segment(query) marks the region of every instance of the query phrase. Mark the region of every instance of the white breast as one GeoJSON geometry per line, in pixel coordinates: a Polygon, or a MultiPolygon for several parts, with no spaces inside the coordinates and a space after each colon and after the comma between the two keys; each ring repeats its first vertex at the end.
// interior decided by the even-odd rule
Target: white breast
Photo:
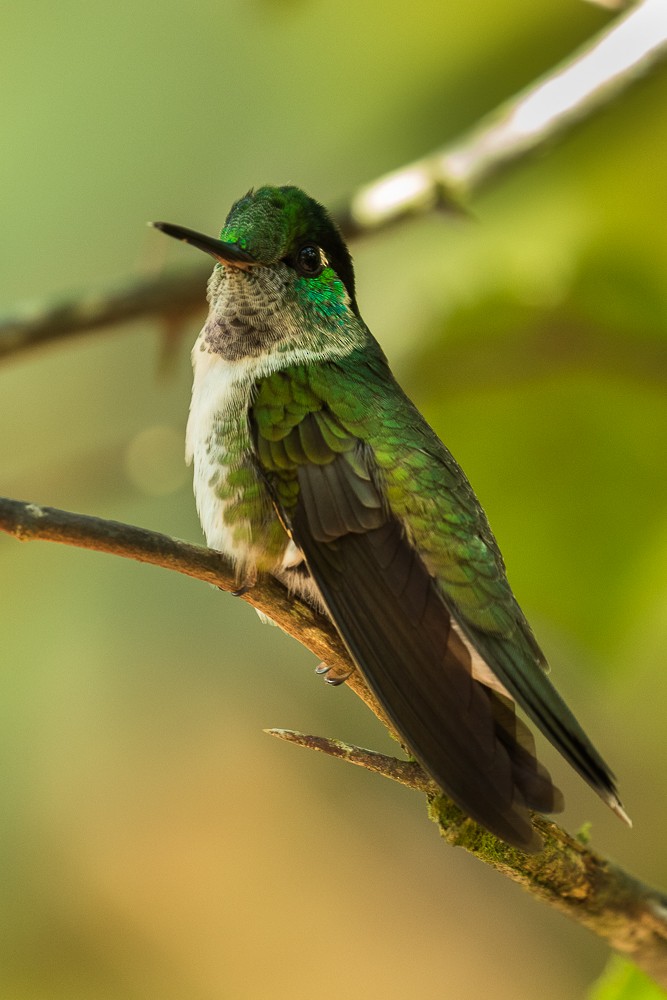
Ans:
{"type": "Polygon", "coordinates": [[[225,437],[220,432],[222,423],[247,410],[250,387],[249,373],[243,363],[227,361],[219,355],[205,350],[201,336],[194,346],[192,354],[194,376],[192,396],[186,434],[186,461],[194,466],[193,486],[199,517],[208,545],[223,552],[238,563],[247,560],[247,548],[239,542],[238,529],[233,539],[222,515],[229,500],[221,499],[215,487],[226,477],[228,467],[225,463],[225,437]]]}

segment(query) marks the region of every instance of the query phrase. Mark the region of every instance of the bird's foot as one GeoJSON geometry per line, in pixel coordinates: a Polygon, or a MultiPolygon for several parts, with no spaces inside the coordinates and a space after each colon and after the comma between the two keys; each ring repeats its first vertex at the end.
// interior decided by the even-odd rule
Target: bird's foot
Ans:
{"type": "Polygon", "coordinates": [[[239,587],[231,592],[232,596],[241,597],[253,589],[257,582],[257,573],[254,572],[249,574],[244,578],[239,587]]]}

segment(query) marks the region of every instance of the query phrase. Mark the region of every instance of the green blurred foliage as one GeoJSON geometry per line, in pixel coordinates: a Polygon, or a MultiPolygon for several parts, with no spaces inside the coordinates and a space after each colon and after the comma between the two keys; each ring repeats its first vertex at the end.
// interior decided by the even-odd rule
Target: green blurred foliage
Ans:
{"type": "Polygon", "coordinates": [[[589,994],[589,1000],[661,1000],[665,995],[664,991],[632,964],[615,955],[609,962],[603,974],[589,994]]]}
{"type": "MultiPolygon", "coordinates": [[[[231,598],[185,579],[96,554],[0,539],[2,607],[0,733],[0,995],[13,998],[288,997],[352,998],[491,994],[498,998],[582,996],[604,963],[605,947],[465,856],[441,847],[417,797],[372,776],[270,741],[261,728],[284,725],[386,749],[389,740],[349,692],[330,690],[312,676],[313,657],[231,598]]],[[[593,843],[649,881],[667,882],[664,713],[667,404],[665,390],[667,231],[664,215],[667,74],[663,68],[560,143],[519,167],[474,203],[475,219],[427,218],[354,245],[361,309],[402,380],[467,471],[499,537],[517,593],[553,664],[555,680],[614,767],[636,829],[628,833],[546,749],[569,804],[563,821],[572,831],[591,818],[593,843]]],[[[362,182],[442,144],[564,57],[606,23],[610,14],[576,0],[385,3],[262,2],[62,3],[13,5],[3,13],[3,156],[0,160],[2,308],[71,291],[88,291],[189,259],[187,250],[144,228],[145,219],[164,218],[214,232],[232,201],[253,184],[293,182],[330,204],[362,182]]],[[[0,492],[145,525],[196,541],[201,537],[180,450],[189,396],[188,347],[182,343],[169,377],[159,376],[159,321],[71,341],[5,365],[0,373],[0,492]]]]}

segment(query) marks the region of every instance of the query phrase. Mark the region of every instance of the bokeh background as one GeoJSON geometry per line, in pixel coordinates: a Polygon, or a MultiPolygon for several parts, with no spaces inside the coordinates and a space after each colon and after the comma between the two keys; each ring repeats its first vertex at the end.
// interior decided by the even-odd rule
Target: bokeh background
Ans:
{"type": "MultiPolygon", "coordinates": [[[[25,1000],[147,998],[317,998],[580,997],[605,964],[605,946],[463,853],[442,846],[418,796],[366,773],[274,741],[261,729],[281,725],[388,749],[383,730],[349,691],[330,689],[314,676],[312,656],[231,597],[174,574],[71,548],[0,539],[0,797],[0,996],[25,1000]]],[[[354,245],[361,309],[401,379],[470,475],[502,545],[513,586],[553,665],[555,680],[614,767],[636,829],[628,832],[546,748],[569,805],[562,821],[573,832],[590,819],[594,844],[648,881],[667,884],[665,603],[667,406],[665,375],[667,239],[665,212],[667,71],[662,69],[474,201],[474,218],[427,218],[354,245]]],[[[11,3],[2,13],[0,308],[97,290],[170,265],[192,265],[191,252],[144,226],[157,217],[214,232],[232,203],[254,183],[296,183],[329,205],[377,175],[441,146],[607,24],[611,13],[575,0],[470,0],[465,4],[238,0],[89,3],[11,3]]],[[[165,367],[161,319],[79,338],[5,362],[0,373],[0,493],[131,522],[197,541],[201,538],[181,449],[190,389],[189,347],[201,322],[195,317],[165,367]]]]}

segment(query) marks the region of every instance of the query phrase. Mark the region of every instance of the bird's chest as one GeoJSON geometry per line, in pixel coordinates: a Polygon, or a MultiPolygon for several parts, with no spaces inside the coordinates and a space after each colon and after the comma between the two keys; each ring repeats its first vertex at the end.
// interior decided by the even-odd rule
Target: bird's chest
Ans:
{"type": "Polygon", "coordinates": [[[236,562],[239,576],[251,575],[257,570],[273,570],[280,562],[289,541],[276,514],[264,483],[256,472],[249,426],[249,409],[254,379],[249,365],[232,363],[206,350],[199,341],[193,352],[194,382],[187,432],[187,459],[193,463],[193,484],[198,513],[208,545],[224,553],[236,562]]]}

